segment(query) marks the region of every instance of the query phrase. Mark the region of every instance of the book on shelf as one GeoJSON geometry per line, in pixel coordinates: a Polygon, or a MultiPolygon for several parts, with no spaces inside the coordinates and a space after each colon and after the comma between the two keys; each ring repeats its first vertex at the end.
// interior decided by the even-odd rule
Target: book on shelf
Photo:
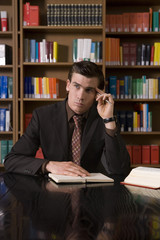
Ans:
{"type": "Polygon", "coordinates": [[[12,64],[12,47],[6,44],[0,44],[0,65],[3,65],[12,64]]]}
{"type": "Polygon", "coordinates": [[[13,140],[0,140],[0,163],[3,164],[4,164],[4,161],[5,157],[10,151],[13,145],[13,140]]]}
{"type": "Polygon", "coordinates": [[[125,12],[121,14],[107,14],[106,17],[106,32],[149,32],[150,28],[150,24],[151,26],[151,30],[155,31],[154,26],[149,22],[152,22],[152,10],[151,8],[149,12],[125,12]]]}
{"type": "Polygon", "coordinates": [[[61,97],[62,98],[64,98],[66,96],[66,92],[65,85],[66,87],[65,81],[62,80],[57,78],[39,77],[24,77],[24,97],[27,98],[53,98],[53,99],[61,97]]]}
{"type": "Polygon", "coordinates": [[[47,41],[46,39],[42,39],[42,41],[41,42],[37,42],[36,39],[29,39],[25,38],[24,41],[24,62],[57,62],[58,60],[58,43],[55,41],[47,41]]]}
{"type": "Polygon", "coordinates": [[[1,31],[4,32],[8,31],[8,26],[7,15],[7,11],[2,11],[0,12],[1,20],[0,18],[1,22],[1,31]]]}
{"type": "Polygon", "coordinates": [[[95,183],[99,182],[103,183],[104,182],[113,183],[114,181],[113,179],[107,176],[100,173],[90,173],[90,176],[83,177],[79,176],[75,176],[59,175],[50,173],[49,172],[48,177],[57,183],[91,183],[95,182],[95,183]]]}
{"type": "Polygon", "coordinates": [[[124,182],[121,182],[121,184],[131,185],[139,187],[149,188],[154,189],[159,189],[160,187],[160,170],[159,168],[145,167],[137,167],[133,169],[132,169],[128,176],[125,178],[124,182]]]}
{"type": "Polygon", "coordinates": [[[92,25],[94,26],[98,26],[102,25],[102,4],[47,4],[47,14],[46,12],[47,20],[47,26],[88,26],[92,25]]]}
{"type": "Polygon", "coordinates": [[[159,164],[159,146],[157,145],[151,145],[151,164],[159,164]]]}
{"type": "Polygon", "coordinates": [[[27,3],[23,5],[23,26],[39,26],[39,6],[34,6],[29,4],[31,3],[27,2],[25,2],[27,3]]]}

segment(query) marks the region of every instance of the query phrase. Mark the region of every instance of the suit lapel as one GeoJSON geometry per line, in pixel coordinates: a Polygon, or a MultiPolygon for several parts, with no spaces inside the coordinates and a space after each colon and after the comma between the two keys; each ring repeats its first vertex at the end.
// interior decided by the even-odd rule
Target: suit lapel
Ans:
{"type": "Polygon", "coordinates": [[[92,138],[93,134],[95,131],[96,127],[98,123],[98,114],[96,108],[96,107],[94,104],[90,111],[86,124],[82,138],[81,152],[81,156],[82,158],[85,151],[88,146],[88,145],[92,138]]]}
{"type": "Polygon", "coordinates": [[[53,131],[56,136],[59,140],[60,142],[60,146],[62,147],[65,157],[65,159],[67,159],[68,153],[68,127],[66,123],[68,121],[67,119],[66,106],[65,108],[66,102],[67,101],[64,101],[59,103],[58,102],[57,106],[53,112],[53,116],[52,116],[54,120],[53,122],[53,126],[55,130],[56,131],[53,131]]]}

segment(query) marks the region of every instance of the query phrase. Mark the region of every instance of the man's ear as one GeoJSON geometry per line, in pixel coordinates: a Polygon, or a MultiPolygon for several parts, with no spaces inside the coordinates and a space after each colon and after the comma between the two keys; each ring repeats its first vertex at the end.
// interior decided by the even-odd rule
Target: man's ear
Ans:
{"type": "Polygon", "coordinates": [[[68,92],[70,89],[70,85],[71,83],[69,79],[67,79],[66,84],[66,91],[68,92]]]}

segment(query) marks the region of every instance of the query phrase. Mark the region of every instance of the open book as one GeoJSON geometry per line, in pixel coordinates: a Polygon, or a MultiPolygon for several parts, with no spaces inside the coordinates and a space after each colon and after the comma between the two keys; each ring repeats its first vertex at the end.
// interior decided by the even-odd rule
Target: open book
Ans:
{"type": "Polygon", "coordinates": [[[149,188],[156,189],[160,188],[160,170],[159,168],[143,167],[137,167],[133,169],[132,169],[129,175],[125,178],[124,182],[120,182],[123,184],[133,185],[136,186],[149,188]]]}
{"type": "Polygon", "coordinates": [[[50,178],[56,182],[57,183],[78,183],[95,182],[114,182],[114,180],[113,179],[106,176],[100,173],[91,173],[90,176],[83,177],[77,176],[74,177],[74,176],[59,175],[50,173],[48,175],[49,179],[50,178]]]}

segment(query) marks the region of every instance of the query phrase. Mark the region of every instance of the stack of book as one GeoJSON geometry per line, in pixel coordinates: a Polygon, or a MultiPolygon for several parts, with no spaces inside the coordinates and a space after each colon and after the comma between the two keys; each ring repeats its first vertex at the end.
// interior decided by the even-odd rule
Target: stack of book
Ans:
{"type": "Polygon", "coordinates": [[[102,4],[47,4],[47,25],[50,26],[101,26],[102,24],[102,4]]]}
{"type": "Polygon", "coordinates": [[[80,38],[78,39],[74,39],[73,42],[73,62],[84,61],[82,60],[87,61],[97,62],[102,62],[102,41],[92,41],[92,39],[86,39],[80,38]]]}
{"type": "Polygon", "coordinates": [[[131,164],[159,164],[159,146],[157,145],[129,145],[129,143],[126,147],[128,151],[130,156],[131,164]]]}
{"type": "Polygon", "coordinates": [[[24,97],[27,98],[57,98],[62,97],[62,98],[66,96],[66,92],[65,87],[66,86],[65,81],[56,78],[40,77],[25,77],[24,80],[24,97]]]}
{"type": "Polygon", "coordinates": [[[159,20],[160,11],[153,11],[150,7],[148,12],[128,12],[121,14],[107,14],[106,17],[106,32],[156,32],[160,31],[159,20]]]}

